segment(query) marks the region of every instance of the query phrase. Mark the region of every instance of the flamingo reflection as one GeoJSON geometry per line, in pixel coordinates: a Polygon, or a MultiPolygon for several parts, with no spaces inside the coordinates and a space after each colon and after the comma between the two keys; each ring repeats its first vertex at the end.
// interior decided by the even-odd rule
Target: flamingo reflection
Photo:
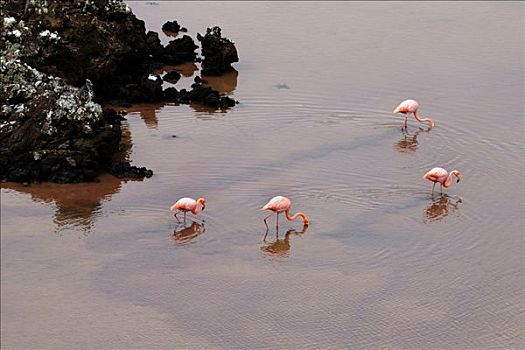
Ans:
{"type": "Polygon", "coordinates": [[[175,244],[183,244],[190,243],[194,239],[205,232],[205,228],[204,223],[192,222],[190,226],[186,227],[185,225],[180,229],[175,229],[172,238],[175,244]]]}
{"type": "Polygon", "coordinates": [[[403,130],[403,138],[394,144],[394,148],[400,152],[406,153],[415,152],[418,146],[418,142],[417,138],[420,133],[423,132],[429,132],[430,129],[426,129],[421,128],[412,134],[409,133],[405,130],[403,130]]]}
{"type": "Polygon", "coordinates": [[[265,253],[270,256],[279,257],[285,257],[289,256],[289,252],[291,247],[290,240],[291,235],[301,236],[303,234],[307,231],[308,225],[304,225],[301,232],[294,229],[289,229],[285,234],[284,239],[279,239],[279,234],[277,231],[275,241],[271,242],[271,243],[266,241],[266,237],[269,230],[267,230],[263,240],[264,244],[261,246],[261,250],[265,253]]]}
{"type": "Polygon", "coordinates": [[[432,203],[426,208],[425,213],[426,221],[430,222],[432,221],[436,221],[440,220],[449,215],[449,209],[455,210],[459,209],[459,204],[462,203],[461,197],[455,200],[445,194],[437,198],[432,198],[432,203]]]}

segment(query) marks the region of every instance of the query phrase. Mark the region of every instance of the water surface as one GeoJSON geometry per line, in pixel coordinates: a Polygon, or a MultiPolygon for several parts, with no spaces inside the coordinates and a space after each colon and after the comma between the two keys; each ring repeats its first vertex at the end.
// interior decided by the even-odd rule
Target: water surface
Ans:
{"type": "MultiPolygon", "coordinates": [[[[105,174],[98,183],[71,185],[32,185],[2,184],[1,231],[1,307],[2,347],[7,349],[134,348],[201,348],[518,349],[524,346],[524,206],[523,3],[506,2],[371,2],[132,2],[128,3],[150,30],[159,31],[164,21],[177,19],[194,38],[212,25],[221,25],[223,34],[235,41],[241,60],[222,78],[206,78],[211,85],[241,102],[233,109],[215,112],[196,105],[137,105],[131,107],[124,126],[128,148],[125,156],[137,164],[154,169],[156,175],[144,181],[122,181],[105,174]],[[258,209],[277,193],[292,198],[294,210],[307,212],[312,224],[305,230],[300,222],[283,222],[277,236],[272,224],[265,241],[264,213],[258,209]],[[206,197],[207,207],[198,223],[178,224],[166,209],[181,196],[206,197]],[[406,97],[420,100],[422,114],[436,119],[436,128],[428,132],[410,118],[408,133],[401,132],[403,118],[390,113],[406,97]],[[441,196],[430,192],[432,185],[420,177],[433,166],[461,170],[463,177],[441,196]]],[[[159,71],[178,70],[184,75],[175,87],[189,87],[201,66],[188,64],[159,71]]],[[[161,33],[164,44],[170,38],[161,33]]]]}

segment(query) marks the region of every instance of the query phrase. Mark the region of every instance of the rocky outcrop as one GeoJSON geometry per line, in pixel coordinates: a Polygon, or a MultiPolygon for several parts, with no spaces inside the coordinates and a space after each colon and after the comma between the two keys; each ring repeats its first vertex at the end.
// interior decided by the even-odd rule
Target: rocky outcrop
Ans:
{"type": "Polygon", "coordinates": [[[175,83],[181,78],[181,74],[176,71],[172,71],[167,73],[163,76],[163,80],[174,84],[175,83]]]}
{"type": "Polygon", "coordinates": [[[101,107],[93,101],[93,87],[88,79],[83,87],[78,88],[65,84],[64,80],[39,72],[19,60],[9,61],[2,57],[0,61],[0,102],[2,106],[0,117],[0,179],[20,182],[41,181],[68,182],[89,181],[97,177],[102,169],[106,169],[111,162],[112,156],[119,148],[121,134],[120,123],[122,117],[113,110],[102,111],[101,107]]]}
{"type": "Polygon", "coordinates": [[[182,32],[187,32],[187,29],[184,27],[180,26],[176,19],[173,21],[168,21],[165,23],[163,25],[161,29],[166,32],[171,32],[175,33],[182,32]]]}
{"type": "Polygon", "coordinates": [[[195,51],[198,47],[190,36],[185,35],[181,38],[175,39],[169,42],[169,44],[165,47],[164,52],[162,59],[164,63],[174,65],[181,64],[185,62],[194,62],[197,56],[195,51]]]}
{"type": "Polygon", "coordinates": [[[191,86],[191,90],[182,89],[179,91],[175,88],[171,87],[164,90],[165,98],[168,101],[184,104],[196,103],[217,109],[226,109],[234,106],[238,102],[227,96],[221,96],[218,91],[203,85],[203,80],[199,77],[195,77],[194,82],[191,86]]]}
{"type": "MultiPolygon", "coordinates": [[[[165,64],[177,64],[197,61],[197,46],[190,36],[174,39],[164,48],[157,33],[145,31],[145,23],[136,18],[123,0],[71,0],[59,1],[37,0],[13,0],[2,4],[5,15],[0,39],[1,59],[0,101],[2,108],[0,115],[0,179],[21,182],[39,181],[72,182],[93,180],[103,170],[125,177],[148,177],[153,174],[150,170],[125,163],[112,164],[112,157],[120,148],[121,133],[120,124],[122,116],[112,110],[103,111],[98,102],[109,101],[120,105],[135,102],[172,101],[203,104],[212,108],[227,108],[235,105],[235,101],[206,86],[198,79],[189,91],[172,88],[162,89],[162,79],[151,72],[165,64]]],[[[208,31],[203,40],[203,53],[207,58],[206,69],[217,73],[239,58],[231,40],[220,38],[220,27],[208,31]]],[[[170,81],[176,82],[174,73],[170,81]]]]}
{"type": "Polygon", "coordinates": [[[19,55],[21,60],[42,72],[60,77],[68,84],[79,87],[88,79],[93,83],[96,99],[100,101],[123,97],[119,86],[129,84],[141,85],[151,69],[164,54],[162,45],[155,34],[146,32],[144,22],[136,18],[128,7],[122,1],[108,0],[88,1],[71,0],[67,1],[27,1],[27,7],[25,11],[10,13],[17,21],[24,20],[27,31],[22,35],[19,55]]]}
{"type": "Polygon", "coordinates": [[[202,48],[202,56],[204,56],[202,63],[202,75],[209,75],[214,76],[223,74],[231,67],[231,63],[238,62],[239,58],[234,43],[230,40],[221,36],[221,28],[216,26],[212,28],[207,28],[206,35],[197,34],[197,39],[201,42],[202,48]]]}

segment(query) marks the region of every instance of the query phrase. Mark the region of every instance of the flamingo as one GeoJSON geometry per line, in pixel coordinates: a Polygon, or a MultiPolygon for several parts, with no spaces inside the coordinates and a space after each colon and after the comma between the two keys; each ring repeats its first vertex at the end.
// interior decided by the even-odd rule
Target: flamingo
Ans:
{"type": "Polygon", "coordinates": [[[206,202],[204,198],[200,198],[196,200],[192,198],[184,197],[175,202],[170,208],[170,211],[175,211],[174,217],[175,216],[179,222],[179,218],[178,218],[176,213],[183,212],[184,216],[184,223],[186,220],[186,214],[188,211],[197,216],[200,211],[199,204],[202,205],[202,210],[204,210],[206,206],[206,202]]]}
{"type": "Polygon", "coordinates": [[[451,186],[452,182],[452,176],[455,176],[457,178],[456,182],[459,183],[461,178],[461,173],[457,170],[453,170],[449,173],[444,168],[435,167],[426,173],[422,178],[433,182],[432,194],[434,190],[435,184],[439,182],[441,186],[441,194],[443,187],[447,188],[451,186]]]}
{"type": "MultiPolygon", "coordinates": [[[[261,210],[268,210],[273,212],[277,214],[276,227],[278,231],[279,223],[279,213],[285,212],[286,219],[290,221],[294,221],[300,216],[303,220],[303,225],[308,225],[309,221],[308,217],[302,212],[298,212],[294,215],[290,217],[291,202],[288,198],[281,196],[274,196],[263,208],[262,206],[261,210]]],[[[264,218],[264,222],[268,230],[267,219],[274,214],[273,213],[264,218]]]]}
{"type": "Polygon", "coordinates": [[[407,119],[410,114],[414,114],[415,119],[420,122],[424,122],[429,124],[431,130],[435,125],[434,121],[430,118],[420,117],[418,114],[419,103],[414,100],[409,99],[400,103],[395,109],[392,113],[401,113],[405,114],[405,120],[403,129],[407,130],[407,119]]]}

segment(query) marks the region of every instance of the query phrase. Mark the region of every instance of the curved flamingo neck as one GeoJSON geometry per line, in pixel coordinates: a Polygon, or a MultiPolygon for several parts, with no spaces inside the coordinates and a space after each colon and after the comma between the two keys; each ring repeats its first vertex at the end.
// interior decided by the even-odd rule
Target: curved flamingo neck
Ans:
{"type": "Polygon", "coordinates": [[[414,113],[414,118],[420,122],[428,123],[429,127],[432,128],[436,125],[435,124],[433,120],[429,118],[421,117],[419,115],[417,109],[414,113]]]}
{"type": "Polygon", "coordinates": [[[201,203],[205,200],[203,198],[199,198],[197,201],[195,209],[191,212],[195,215],[200,214],[198,213],[202,210],[200,210],[200,206],[198,206],[203,204],[201,203]]]}
{"type": "Polygon", "coordinates": [[[286,210],[285,213],[286,218],[290,221],[294,221],[299,217],[301,217],[303,220],[304,224],[308,224],[309,220],[307,216],[303,213],[302,212],[298,212],[292,216],[290,216],[289,210],[286,210]]]}
{"type": "Polygon", "coordinates": [[[443,187],[447,188],[451,186],[452,182],[452,177],[454,173],[454,171],[451,171],[446,180],[443,184],[443,187]]]}

